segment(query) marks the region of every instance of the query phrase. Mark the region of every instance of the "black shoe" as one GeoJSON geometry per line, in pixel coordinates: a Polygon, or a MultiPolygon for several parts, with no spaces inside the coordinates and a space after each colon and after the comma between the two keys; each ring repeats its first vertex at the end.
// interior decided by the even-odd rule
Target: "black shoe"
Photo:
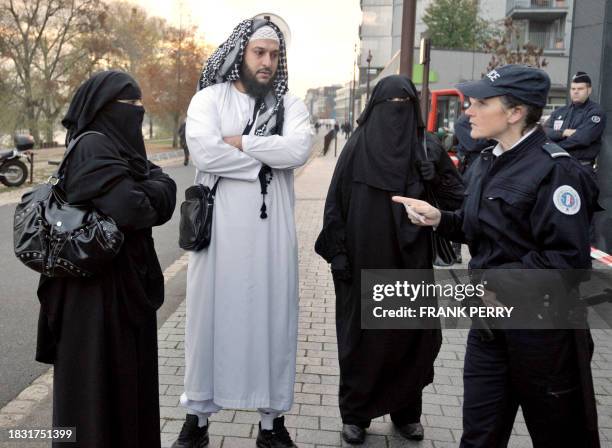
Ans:
{"type": "Polygon", "coordinates": [[[198,416],[191,414],[187,414],[186,419],[177,440],[172,444],[171,448],[203,448],[209,445],[208,425],[201,427],[198,426],[198,416]]]}
{"type": "Polygon", "coordinates": [[[187,166],[189,162],[188,158],[187,160],[186,158],[184,161],[184,166],[187,166]]]}
{"type": "Polygon", "coordinates": [[[359,426],[351,424],[343,424],[342,431],[342,437],[347,443],[352,444],[363,444],[365,440],[366,434],[366,430],[359,426]]]}
{"type": "Polygon", "coordinates": [[[395,425],[396,428],[401,435],[405,438],[411,440],[423,440],[424,436],[424,429],[421,423],[409,423],[401,425],[395,425]]]}
{"type": "Polygon", "coordinates": [[[282,416],[273,420],[273,430],[265,430],[261,429],[261,424],[259,424],[259,430],[255,445],[259,448],[297,448],[284,425],[284,417],[282,416]]]}

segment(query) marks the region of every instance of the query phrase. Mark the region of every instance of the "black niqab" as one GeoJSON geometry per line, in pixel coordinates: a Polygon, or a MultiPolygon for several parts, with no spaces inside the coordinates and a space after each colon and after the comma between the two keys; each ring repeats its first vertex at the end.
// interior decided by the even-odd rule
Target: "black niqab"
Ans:
{"type": "Polygon", "coordinates": [[[383,78],[373,89],[372,95],[365,109],[357,121],[359,125],[355,133],[347,143],[347,148],[353,146],[353,179],[378,189],[403,193],[408,179],[418,177],[414,162],[426,158],[421,142],[423,138],[424,127],[420,112],[416,88],[408,77],[401,75],[393,75],[383,78]],[[387,101],[394,98],[409,98],[409,101],[387,101]]]}
{"type": "Polygon", "coordinates": [[[149,173],[145,147],[141,129],[144,116],[144,107],[117,102],[120,99],[133,100],[142,98],[141,91],[136,81],[126,73],[118,71],[104,71],[96,74],[80,86],[74,96],[62,123],[68,130],[66,140],[68,142],[85,131],[96,131],[100,132],[109,138],[128,164],[131,175],[136,179],[144,179],[148,177],[149,173]]]}

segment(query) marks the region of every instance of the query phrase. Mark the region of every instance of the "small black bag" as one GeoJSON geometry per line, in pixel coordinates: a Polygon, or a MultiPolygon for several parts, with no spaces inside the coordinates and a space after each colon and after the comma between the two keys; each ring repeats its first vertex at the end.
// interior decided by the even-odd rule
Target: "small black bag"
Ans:
{"type": "MultiPolygon", "coordinates": [[[[210,245],[212,230],[212,220],[214,201],[218,183],[222,177],[218,177],[212,188],[199,184],[189,187],[185,192],[185,200],[181,205],[181,213],[179,229],[179,247],[188,251],[199,251],[205,249],[210,245]]],[[[255,105],[252,118],[246,126],[242,135],[248,135],[255,123],[258,112],[260,108],[260,103],[258,99],[255,105]]],[[[265,202],[262,206],[262,219],[265,218],[265,202]]],[[[262,183],[262,195],[265,191],[265,187],[262,183]]]]}
{"type": "Polygon", "coordinates": [[[217,188],[220,178],[218,178],[211,190],[208,186],[199,184],[189,187],[185,192],[185,200],[181,205],[181,212],[179,234],[179,245],[182,249],[192,251],[199,251],[206,248],[210,245],[212,229],[212,220],[214,201],[217,188]]]}
{"type": "MultiPolygon", "coordinates": [[[[448,266],[454,264],[457,260],[453,246],[451,241],[441,236],[436,231],[432,231],[432,241],[433,263],[438,266],[443,265],[448,266]]],[[[425,187],[426,191],[427,201],[433,206],[440,209],[438,201],[431,187],[427,185],[425,187]]],[[[426,160],[428,159],[428,150],[426,140],[424,137],[423,142],[425,152],[426,160]]]]}
{"type": "Polygon", "coordinates": [[[101,272],[120,250],[124,237],[112,218],[103,215],[90,205],[76,205],[67,203],[61,190],[57,185],[63,177],[63,168],[68,157],[78,141],[85,135],[94,133],[104,135],[91,131],[81,134],[71,141],[55,174],[49,177],[47,183],[37,186],[23,196],[15,211],[13,233],[15,254],[26,266],[48,277],[89,277],[101,272]]]}

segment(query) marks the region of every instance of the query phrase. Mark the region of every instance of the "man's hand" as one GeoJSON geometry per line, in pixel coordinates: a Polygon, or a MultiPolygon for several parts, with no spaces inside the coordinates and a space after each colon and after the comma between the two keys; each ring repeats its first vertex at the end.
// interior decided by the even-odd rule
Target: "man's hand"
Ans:
{"type": "Polygon", "coordinates": [[[569,137],[570,137],[577,131],[574,129],[566,129],[562,132],[562,136],[566,138],[569,137]]]}
{"type": "Polygon", "coordinates": [[[241,151],[243,150],[242,145],[242,135],[237,136],[225,137],[223,139],[225,143],[235,147],[236,148],[241,151]]]}

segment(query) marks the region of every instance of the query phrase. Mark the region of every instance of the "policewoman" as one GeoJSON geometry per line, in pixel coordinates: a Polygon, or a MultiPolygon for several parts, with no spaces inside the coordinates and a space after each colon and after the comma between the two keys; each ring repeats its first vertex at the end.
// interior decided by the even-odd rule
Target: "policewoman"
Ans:
{"type": "MultiPolygon", "coordinates": [[[[413,224],[433,226],[443,236],[468,244],[472,255],[469,269],[495,273],[499,269],[587,269],[591,267],[588,228],[593,213],[597,208],[598,190],[587,170],[564,150],[548,140],[539,122],[550,86],[550,79],[544,71],[523,65],[506,65],[489,72],[482,80],[464,83],[457,86],[471,101],[466,112],[470,119],[472,138],[494,139],[497,144],[484,150],[474,164],[462,208],[455,212],[440,211],[424,201],[394,196],[393,201],[403,203],[422,216],[422,221],[410,214],[413,224]]],[[[473,325],[469,333],[464,366],[464,390],[462,447],[507,447],[517,410],[521,406],[534,448],[563,447],[599,447],[595,401],[590,367],[593,345],[589,330],[481,329],[473,325]]],[[[513,293],[520,300],[529,292],[522,288],[513,293]]]]}

